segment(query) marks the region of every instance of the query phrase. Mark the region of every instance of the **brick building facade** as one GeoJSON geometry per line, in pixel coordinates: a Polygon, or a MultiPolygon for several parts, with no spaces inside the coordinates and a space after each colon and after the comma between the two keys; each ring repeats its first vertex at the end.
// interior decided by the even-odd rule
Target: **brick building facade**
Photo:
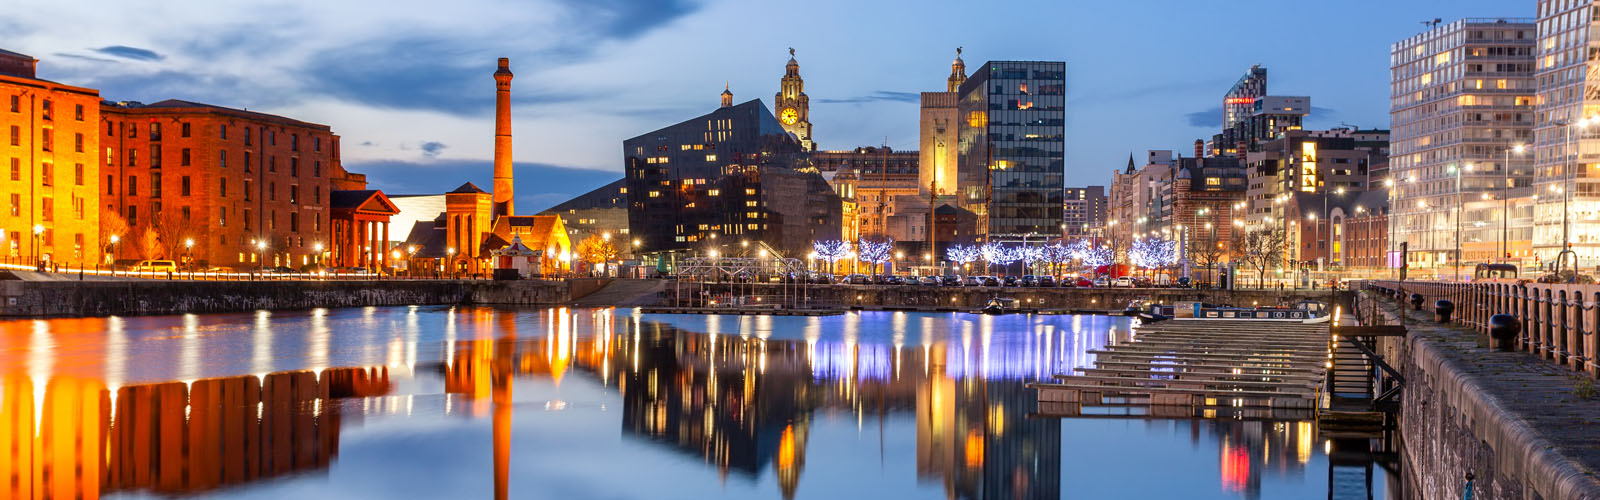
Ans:
{"type": "Polygon", "coordinates": [[[128,229],[114,253],[120,259],[166,258],[206,266],[246,269],[261,266],[303,267],[318,261],[329,249],[330,190],[364,188],[364,177],[345,173],[340,163],[338,136],[331,133],[330,127],[267,114],[179,100],[168,100],[146,105],[135,103],[106,103],[101,109],[100,139],[105,151],[99,179],[104,182],[101,205],[124,220],[128,229]]]}
{"type": "Polygon", "coordinates": [[[96,131],[100,116],[98,91],[35,78],[36,59],[0,49],[0,173],[0,239],[0,255],[22,263],[43,262],[70,265],[99,263],[102,255],[97,192],[101,189],[95,173],[99,143],[96,131]]]}

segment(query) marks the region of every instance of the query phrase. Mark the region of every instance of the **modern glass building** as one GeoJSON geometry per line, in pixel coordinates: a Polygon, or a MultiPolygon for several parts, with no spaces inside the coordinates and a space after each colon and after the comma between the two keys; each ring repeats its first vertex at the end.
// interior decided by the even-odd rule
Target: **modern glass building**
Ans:
{"type": "Polygon", "coordinates": [[[1064,187],[1064,140],[1066,63],[1045,61],[989,61],[982,66],[959,87],[958,112],[960,116],[958,178],[962,207],[979,214],[979,231],[990,241],[1042,241],[1045,237],[1061,234],[1064,187]]]}
{"type": "Polygon", "coordinates": [[[799,141],[787,131],[759,99],[736,105],[726,105],[708,114],[623,141],[629,234],[637,241],[636,254],[679,251],[702,254],[720,248],[726,256],[746,247],[742,242],[763,241],[777,250],[802,256],[814,238],[838,238],[840,201],[815,169],[801,170],[792,169],[802,149],[799,141]]]}

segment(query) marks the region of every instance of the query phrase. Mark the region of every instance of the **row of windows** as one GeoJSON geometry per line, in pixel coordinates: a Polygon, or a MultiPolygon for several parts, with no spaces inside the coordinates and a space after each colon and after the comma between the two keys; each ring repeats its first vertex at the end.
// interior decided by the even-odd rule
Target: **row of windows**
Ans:
{"type": "MultiPolygon", "coordinates": [[[[162,141],[162,122],[153,121],[148,124],[148,138],[152,141],[162,141]]],[[[262,126],[259,131],[268,145],[276,146],[276,131],[262,126]]],[[[192,137],[192,124],[188,122],[180,122],[180,137],[187,138],[192,137]]],[[[244,127],[243,141],[245,146],[253,145],[252,128],[244,127]]],[[[290,133],[290,149],[295,152],[299,151],[299,135],[290,133]]],[[[219,124],[219,139],[228,140],[228,129],[227,124],[219,124]]],[[[320,136],[313,136],[313,151],[321,152],[322,148],[322,141],[320,136]]],[[[134,125],[127,127],[129,138],[138,138],[139,126],[134,125]]],[[[115,137],[115,124],[111,122],[106,122],[106,136],[115,137]]]]}
{"type": "MultiPolygon", "coordinates": [[[[40,118],[44,121],[53,121],[53,100],[44,98],[41,102],[41,113],[40,118]]],[[[9,96],[10,112],[15,113],[21,113],[21,102],[20,95],[13,94],[9,96]]],[[[85,107],[81,103],[74,105],[74,119],[77,121],[84,121],[85,107]]]]}
{"type": "MultiPolygon", "coordinates": [[[[39,215],[42,222],[51,222],[55,220],[55,213],[54,198],[50,197],[40,197],[39,215]]],[[[74,195],[71,199],[73,213],[75,220],[84,220],[86,203],[84,198],[74,195]]],[[[9,215],[14,216],[20,216],[23,211],[22,206],[23,202],[20,193],[11,193],[9,203],[9,215]]]]}
{"type": "MultiPolygon", "coordinates": [[[[42,186],[54,186],[54,164],[49,162],[41,163],[40,176],[41,174],[40,182],[42,186]]],[[[22,179],[20,158],[11,158],[10,165],[10,181],[21,181],[22,179]]],[[[79,186],[84,186],[84,165],[80,163],[74,165],[74,185],[79,186]]]]}

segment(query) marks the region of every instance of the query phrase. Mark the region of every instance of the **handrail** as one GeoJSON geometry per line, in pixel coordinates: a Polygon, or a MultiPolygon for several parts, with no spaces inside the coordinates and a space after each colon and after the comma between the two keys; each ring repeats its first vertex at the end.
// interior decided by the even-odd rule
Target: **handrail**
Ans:
{"type": "MultiPolygon", "coordinates": [[[[1515,342],[1518,350],[1535,355],[1572,370],[1584,372],[1592,376],[1600,376],[1600,365],[1596,361],[1600,346],[1600,285],[1554,284],[1518,282],[1475,283],[1407,280],[1404,284],[1404,294],[1416,293],[1424,297],[1423,310],[1433,312],[1435,300],[1445,299],[1455,303],[1457,313],[1450,322],[1487,336],[1489,317],[1498,314],[1510,314],[1523,326],[1515,342]]],[[[1391,292],[1400,288],[1401,283],[1393,281],[1368,281],[1366,289],[1382,292],[1391,292]]],[[[1398,297],[1402,307],[1408,307],[1405,301],[1409,297],[1398,297]]]]}

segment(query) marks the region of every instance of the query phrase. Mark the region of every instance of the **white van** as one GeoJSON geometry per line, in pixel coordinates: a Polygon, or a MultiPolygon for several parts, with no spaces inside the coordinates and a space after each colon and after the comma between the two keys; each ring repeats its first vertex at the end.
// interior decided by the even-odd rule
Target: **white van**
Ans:
{"type": "Polygon", "coordinates": [[[144,260],[139,262],[133,267],[133,271],[141,273],[148,272],[159,273],[172,272],[176,272],[177,268],[175,262],[171,260],[144,260]]]}

